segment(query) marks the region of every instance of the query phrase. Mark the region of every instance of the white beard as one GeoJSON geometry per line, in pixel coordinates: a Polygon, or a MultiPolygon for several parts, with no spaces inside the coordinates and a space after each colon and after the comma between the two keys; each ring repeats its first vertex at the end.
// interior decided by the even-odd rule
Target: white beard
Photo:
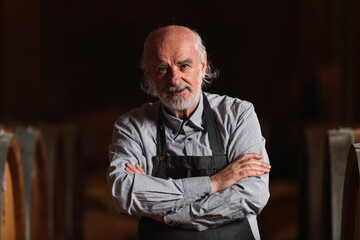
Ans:
{"type": "Polygon", "coordinates": [[[193,88],[189,85],[188,84],[184,84],[179,86],[173,86],[169,87],[164,90],[163,95],[164,99],[161,99],[163,104],[171,111],[174,112],[180,112],[190,108],[196,104],[199,98],[201,91],[201,84],[202,80],[200,76],[199,77],[199,86],[196,92],[194,92],[193,88]],[[185,99],[185,96],[179,95],[181,96],[173,96],[170,94],[171,92],[178,91],[183,89],[186,88],[190,91],[190,95],[188,99],[185,99]]]}

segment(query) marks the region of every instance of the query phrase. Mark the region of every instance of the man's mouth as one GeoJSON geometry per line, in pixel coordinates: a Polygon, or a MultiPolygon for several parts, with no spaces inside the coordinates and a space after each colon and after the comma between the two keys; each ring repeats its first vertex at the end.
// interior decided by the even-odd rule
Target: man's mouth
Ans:
{"type": "Polygon", "coordinates": [[[167,94],[171,95],[176,96],[184,94],[186,90],[189,90],[191,93],[191,86],[172,86],[174,87],[169,87],[166,92],[167,94]]]}
{"type": "Polygon", "coordinates": [[[181,88],[183,89],[172,91],[169,93],[172,95],[180,95],[184,93],[186,89],[187,88],[181,88]]]}

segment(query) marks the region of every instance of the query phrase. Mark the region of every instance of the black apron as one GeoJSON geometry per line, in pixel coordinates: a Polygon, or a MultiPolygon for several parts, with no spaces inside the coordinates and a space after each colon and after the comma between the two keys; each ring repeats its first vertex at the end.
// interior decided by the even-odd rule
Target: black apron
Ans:
{"type": "MultiPolygon", "coordinates": [[[[227,157],[224,153],[223,147],[220,143],[220,138],[214,117],[210,106],[205,94],[203,94],[204,112],[205,122],[210,145],[213,155],[211,156],[168,156],[166,152],[166,146],[164,117],[160,106],[157,131],[157,156],[153,156],[153,167],[152,176],[165,179],[170,178],[175,179],[202,176],[209,176],[213,175],[225,167],[228,163],[227,157]]],[[[241,240],[246,239],[253,240],[254,238],[248,220],[236,221],[203,231],[187,230],[170,226],[147,217],[142,217],[139,222],[139,240],[146,240],[219,240],[224,239],[228,240],[237,239],[241,240]]]]}

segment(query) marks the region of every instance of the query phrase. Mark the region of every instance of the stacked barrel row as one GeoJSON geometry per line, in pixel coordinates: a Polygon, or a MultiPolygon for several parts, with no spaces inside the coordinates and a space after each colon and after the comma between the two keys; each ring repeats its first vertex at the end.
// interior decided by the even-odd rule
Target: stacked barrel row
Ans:
{"type": "Polygon", "coordinates": [[[76,138],[73,129],[65,128],[59,132],[59,128],[49,127],[36,128],[32,127],[20,127],[8,128],[0,125],[0,178],[1,182],[0,197],[1,204],[0,225],[0,240],[17,239],[75,239],[74,230],[76,223],[74,219],[76,202],[75,189],[76,189],[75,172],[76,161],[75,156],[76,138]]]}

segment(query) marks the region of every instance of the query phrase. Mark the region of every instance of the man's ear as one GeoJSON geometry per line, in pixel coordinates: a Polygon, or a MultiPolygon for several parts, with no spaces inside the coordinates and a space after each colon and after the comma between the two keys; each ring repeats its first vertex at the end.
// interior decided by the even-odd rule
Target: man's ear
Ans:
{"type": "Polygon", "coordinates": [[[141,62],[141,68],[146,78],[150,78],[149,77],[150,72],[149,72],[148,68],[147,68],[145,63],[143,59],[141,62]]]}

